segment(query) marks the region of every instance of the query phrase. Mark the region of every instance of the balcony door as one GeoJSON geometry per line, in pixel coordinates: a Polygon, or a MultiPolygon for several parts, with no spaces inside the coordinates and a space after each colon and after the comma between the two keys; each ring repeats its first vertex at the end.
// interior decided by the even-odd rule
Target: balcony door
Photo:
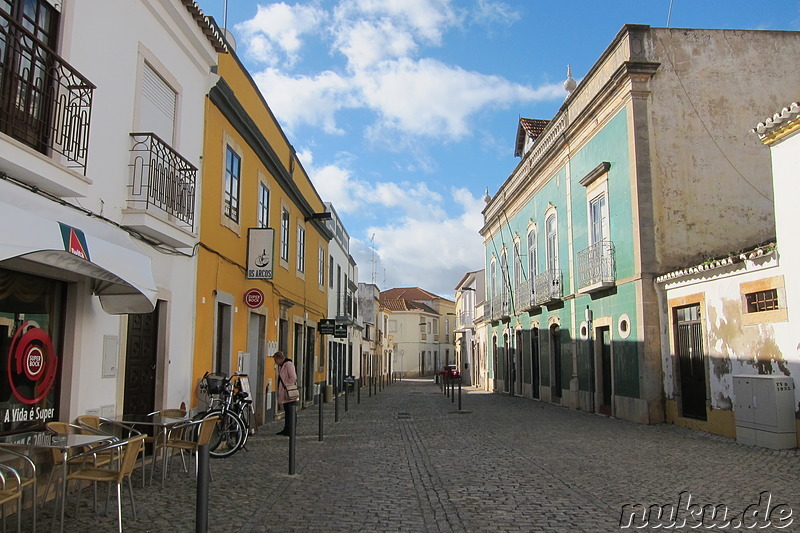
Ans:
{"type": "Polygon", "coordinates": [[[0,130],[40,152],[45,152],[49,142],[51,118],[55,101],[55,81],[52,74],[56,63],[53,53],[57,46],[59,14],[55,7],[45,0],[0,0],[0,130]]]}

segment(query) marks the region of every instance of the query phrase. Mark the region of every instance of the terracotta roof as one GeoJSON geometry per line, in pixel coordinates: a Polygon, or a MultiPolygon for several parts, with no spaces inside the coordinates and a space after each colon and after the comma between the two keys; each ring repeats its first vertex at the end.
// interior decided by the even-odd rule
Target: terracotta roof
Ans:
{"type": "Polygon", "coordinates": [[[758,134],[760,139],[764,139],[776,133],[793,122],[797,121],[800,114],[800,102],[793,102],[784,108],[779,112],[767,118],[764,122],[761,122],[750,132],[758,134]]]}
{"type": "Polygon", "coordinates": [[[670,272],[664,274],[656,277],[656,282],[661,283],[706,271],[712,270],[742,262],[746,260],[752,260],[773,254],[777,249],[777,245],[773,240],[764,244],[759,245],[751,249],[739,252],[734,252],[726,256],[706,261],[700,264],[670,272]]]}
{"type": "Polygon", "coordinates": [[[393,311],[421,311],[429,313],[436,314],[436,311],[428,305],[422,303],[409,300],[399,299],[381,299],[379,302],[382,309],[393,311]]]}
{"type": "Polygon", "coordinates": [[[520,117],[517,134],[515,150],[515,156],[522,156],[525,145],[526,136],[535,141],[546,128],[550,121],[542,119],[533,119],[520,117]]]}
{"type": "Polygon", "coordinates": [[[392,299],[417,300],[424,300],[443,299],[443,298],[418,287],[410,287],[408,288],[395,288],[389,289],[380,293],[380,299],[392,299]]]}
{"type": "Polygon", "coordinates": [[[208,17],[194,0],[179,0],[186,8],[200,28],[202,32],[206,37],[214,48],[217,53],[227,53],[228,51],[225,41],[216,24],[208,17]]]}

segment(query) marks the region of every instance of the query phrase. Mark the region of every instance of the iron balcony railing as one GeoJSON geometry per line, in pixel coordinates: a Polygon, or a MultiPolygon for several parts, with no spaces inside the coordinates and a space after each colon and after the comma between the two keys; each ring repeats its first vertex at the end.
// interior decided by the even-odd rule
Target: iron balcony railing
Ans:
{"type": "Polygon", "coordinates": [[[131,158],[132,177],[130,187],[129,201],[134,208],[150,209],[151,207],[159,209],[175,219],[178,224],[187,227],[190,231],[194,231],[195,197],[197,168],[195,167],[155,134],[150,132],[130,133],[132,139],[131,158]]]}
{"type": "Polygon", "coordinates": [[[505,294],[493,296],[491,300],[491,316],[492,320],[498,320],[510,316],[510,299],[508,293],[505,294]]]}
{"type": "Polygon", "coordinates": [[[535,287],[534,291],[535,297],[534,301],[536,305],[541,305],[561,299],[562,295],[562,275],[561,270],[554,269],[547,270],[539,274],[535,277],[535,287]]]}
{"type": "Polygon", "coordinates": [[[579,289],[594,288],[601,288],[613,285],[615,278],[614,247],[613,242],[605,240],[596,243],[577,253],[577,284],[579,289]]]}
{"type": "Polygon", "coordinates": [[[0,131],[46,155],[59,154],[63,158],[60,162],[67,167],[85,174],[86,170],[93,91],[96,87],[39,39],[4,12],[0,10],[0,131]]]}
{"type": "Polygon", "coordinates": [[[516,301],[515,302],[516,311],[526,311],[534,306],[533,299],[533,284],[530,279],[520,282],[517,286],[515,294],[516,301]]]}

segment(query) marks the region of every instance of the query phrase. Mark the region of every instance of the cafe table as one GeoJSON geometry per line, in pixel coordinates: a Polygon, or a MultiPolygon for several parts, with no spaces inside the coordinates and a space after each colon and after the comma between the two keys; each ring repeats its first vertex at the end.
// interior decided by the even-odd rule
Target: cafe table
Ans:
{"type": "Polygon", "coordinates": [[[60,510],[56,509],[60,514],[60,532],[64,531],[64,514],[66,502],[68,466],[69,455],[74,451],[81,452],[85,447],[116,441],[116,437],[98,434],[77,434],[59,435],[46,431],[30,431],[21,433],[0,436],[0,447],[26,448],[28,456],[33,449],[51,451],[56,450],[62,454],[62,475],[60,493],[60,510]]]}
{"type": "MultiPolygon", "coordinates": [[[[139,427],[146,426],[153,427],[155,432],[157,428],[157,435],[161,436],[162,441],[160,442],[165,443],[170,430],[176,426],[191,420],[189,417],[171,417],[158,414],[124,414],[104,420],[121,423],[127,426],[139,427]]],[[[166,448],[162,452],[162,476],[161,485],[164,489],[166,478],[166,448]]],[[[152,482],[152,474],[155,468],[156,455],[156,448],[154,443],[153,452],[153,468],[151,471],[151,484],[152,482]]]]}

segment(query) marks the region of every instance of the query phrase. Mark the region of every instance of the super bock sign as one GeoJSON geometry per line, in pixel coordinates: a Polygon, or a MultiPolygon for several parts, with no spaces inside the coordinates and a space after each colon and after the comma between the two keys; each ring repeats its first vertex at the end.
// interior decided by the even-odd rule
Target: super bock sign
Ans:
{"type": "Polygon", "coordinates": [[[270,228],[248,228],[248,235],[247,274],[247,279],[273,279],[273,258],[274,236],[274,229],[270,228]]]}

